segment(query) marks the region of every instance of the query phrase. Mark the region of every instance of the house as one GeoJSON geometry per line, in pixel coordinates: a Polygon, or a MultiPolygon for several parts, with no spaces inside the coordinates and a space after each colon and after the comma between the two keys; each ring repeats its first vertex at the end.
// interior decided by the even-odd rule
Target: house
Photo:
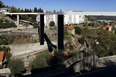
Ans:
{"type": "Polygon", "coordinates": [[[112,31],[112,25],[107,25],[102,28],[105,30],[112,31]]]}
{"type": "Polygon", "coordinates": [[[66,30],[71,34],[75,35],[75,30],[74,26],[64,26],[64,29],[68,29],[66,30]]]}
{"type": "Polygon", "coordinates": [[[0,12],[5,13],[7,13],[8,8],[0,8],[0,12]]]}
{"type": "Polygon", "coordinates": [[[5,52],[4,51],[0,51],[0,68],[2,68],[3,67],[4,55],[5,52]]]}

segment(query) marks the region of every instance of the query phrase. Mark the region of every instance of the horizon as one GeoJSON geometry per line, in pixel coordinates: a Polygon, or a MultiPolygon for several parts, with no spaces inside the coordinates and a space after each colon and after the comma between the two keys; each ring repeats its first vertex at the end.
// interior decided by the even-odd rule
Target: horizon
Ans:
{"type": "Polygon", "coordinates": [[[67,0],[69,1],[65,0],[1,0],[4,4],[9,6],[13,6],[17,8],[21,8],[26,9],[24,8],[30,9],[34,9],[36,6],[38,9],[41,8],[45,11],[49,11],[53,10],[60,11],[58,10],[66,11],[77,10],[81,10],[85,12],[116,12],[116,8],[112,8],[115,7],[116,7],[116,1],[114,0],[106,0],[108,1],[104,0],[85,0],[87,1],[83,0],[67,0]]]}

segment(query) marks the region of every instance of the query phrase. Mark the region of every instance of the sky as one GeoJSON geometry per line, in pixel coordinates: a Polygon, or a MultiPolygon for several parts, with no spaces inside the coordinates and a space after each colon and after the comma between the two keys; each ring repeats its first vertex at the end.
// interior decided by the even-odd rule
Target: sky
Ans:
{"type": "Polygon", "coordinates": [[[41,8],[44,10],[48,11],[53,10],[59,11],[60,9],[64,11],[79,10],[81,10],[87,12],[116,12],[116,0],[1,0],[5,5],[12,6],[12,5],[18,8],[24,8],[33,9],[34,7],[41,8]]]}

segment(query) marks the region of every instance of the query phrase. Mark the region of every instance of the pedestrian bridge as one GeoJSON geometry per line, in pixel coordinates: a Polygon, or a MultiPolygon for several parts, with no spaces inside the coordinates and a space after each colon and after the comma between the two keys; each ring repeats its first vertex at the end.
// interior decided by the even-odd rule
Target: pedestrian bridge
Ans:
{"type": "Polygon", "coordinates": [[[63,39],[64,33],[63,35],[64,29],[64,15],[80,15],[95,16],[116,16],[116,12],[55,12],[51,13],[47,12],[49,13],[4,13],[7,15],[17,15],[17,26],[19,26],[19,15],[40,15],[40,27],[37,29],[39,29],[40,43],[42,46],[44,43],[44,15],[48,14],[47,15],[53,14],[57,15],[57,43],[58,41],[57,46],[58,49],[63,49],[63,39]]]}

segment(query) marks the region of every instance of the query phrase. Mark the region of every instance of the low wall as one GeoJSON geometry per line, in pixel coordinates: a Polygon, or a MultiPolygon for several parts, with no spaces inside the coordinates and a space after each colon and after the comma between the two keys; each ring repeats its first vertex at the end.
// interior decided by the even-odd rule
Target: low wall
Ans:
{"type": "MultiPolygon", "coordinates": [[[[76,55],[67,60],[63,63],[66,67],[67,68],[68,68],[73,71],[75,72],[79,72],[85,70],[89,71],[90,70],[93,68],[93,55],[85,55],[85,53],[83,52],[81,52],[76,55]]],[[[96,63],[98,59],[98,58],[96,55],[95,57],[96,63]]]]}
{"type": "Polygon", "coordinates": [[[112,56],[111,56],[100,58],[99,58],[97,62],[97,66],[98,68],[105,67],[112,66],[116,65],[116,55],[112,56]]]}

